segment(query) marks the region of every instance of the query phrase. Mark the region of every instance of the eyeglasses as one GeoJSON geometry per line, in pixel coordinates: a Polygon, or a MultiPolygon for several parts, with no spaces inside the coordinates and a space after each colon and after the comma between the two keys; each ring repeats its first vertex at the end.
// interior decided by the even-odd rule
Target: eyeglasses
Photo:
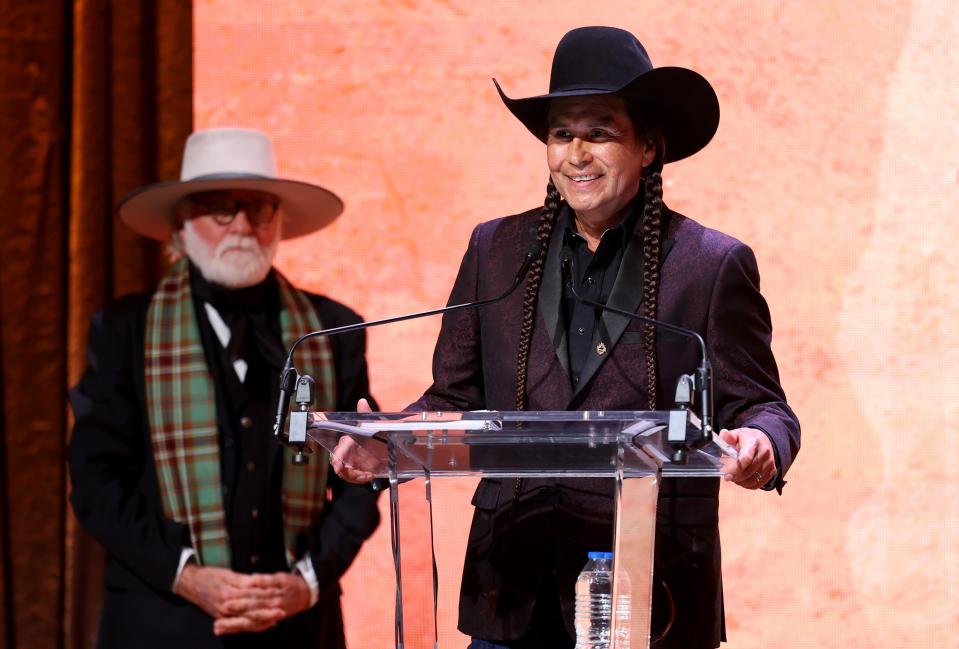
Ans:
{"type": "Polygon", "coordinates": [[[191,217],[209,216],[219,225],[230,225],[242,209],[250,224],[255,227],[263,227],[270,224],[274,218],[278,209],[278,202],[265,199],[252,198],[248,199],[222,198],[201,199],[192,196],[189,202],[191,217]]]}

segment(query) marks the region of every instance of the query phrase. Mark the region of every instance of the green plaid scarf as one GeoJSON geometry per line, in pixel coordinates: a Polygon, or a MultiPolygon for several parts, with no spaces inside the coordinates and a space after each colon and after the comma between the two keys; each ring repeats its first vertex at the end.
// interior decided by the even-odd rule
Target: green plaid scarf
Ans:
{"type": "MultiPolygon", "coordinates": [[[[189,264],[184,258],[173,266],[156,291],[148,309],[145,342],[145,375],[147,404],[154,457],[165,516],[189,526],[193,547],[202,566],[230,567],[230,551],[223,504],[215,390],[202,345],[190,287],[189,264]]],[[[293,467],[290,462],[292,451],[287,448],[284,453],[282,496],[285,544],[288,561],[292,564],[296,557],[296,543],[299,533],[317,523],[325,498],[328,459],[325,453],[313,458],[309,465],[293,467]]],[[[331,410],[336,406],[332,354],[329,342],[324,336],[305,341],[297,350],[297,366],[315,378],[318,410],[331,410]]],[[[321,323],[308,298],[277,273],[281,302],[280,323],[284,347],[288,349],[301,334],[321,328],[321,323]]]]}

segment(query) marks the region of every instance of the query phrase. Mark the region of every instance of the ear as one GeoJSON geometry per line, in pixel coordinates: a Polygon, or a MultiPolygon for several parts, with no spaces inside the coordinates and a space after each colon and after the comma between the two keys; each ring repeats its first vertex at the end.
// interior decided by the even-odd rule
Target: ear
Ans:
{"type": "Polygon", "coordinates": [[[657,144],[652,138],[648,138],[645,144],[642,166],[645,168],[649,166],[656,158],[657,154],[657,144]]]}

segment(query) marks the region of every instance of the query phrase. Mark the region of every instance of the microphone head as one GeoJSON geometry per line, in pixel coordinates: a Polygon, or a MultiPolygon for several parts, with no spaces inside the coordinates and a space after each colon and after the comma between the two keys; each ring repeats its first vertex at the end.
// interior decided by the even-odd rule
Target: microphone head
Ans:
{"type": "Polygon", "coordinates": [[[541,251],[541,246],[539,240],[534,240],[531,244],[526,254],[525,259],[532,261],[538,257],[541,251]]]}
{"type": "Polygon", "coordinates": [[[534,241],[530,246],[514,279],[514,287],[520,282],[527,273],[533,264],[538,258],[541,251],[541,247],[538,241],[534,241]]]}
{"type": "Polygon", "coordinates": [[[562,280],[564,285],[568,286],[572,286],[572,252],[569,246],[564,245],[561,249],[560,254],[560,264],[562,280]]]}

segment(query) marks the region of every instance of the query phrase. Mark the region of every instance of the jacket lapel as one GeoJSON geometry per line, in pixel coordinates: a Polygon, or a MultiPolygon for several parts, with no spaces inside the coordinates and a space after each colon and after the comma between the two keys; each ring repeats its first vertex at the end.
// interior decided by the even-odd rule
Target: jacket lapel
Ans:
{"type": "Polygon", "coordinates": [[[560,250],[562,246],[563,236],[561,225],[564,221],[561,214],[552,232],[543,271],[542,279],[538,296],[538,309],[546,325],[546,331],[549,335],[556,358],[562,367],[567,377],[569,376],[568,345],[566,337],[567,333],[561,313],[562,284],[560,266],[560,250]]]}
{"type": "Polygon", "coordinates": [[[667,238],[662,241],[661,248],[661,253],[660,266],[662,267],[674,244],[675,244],[675,240],[671,238],[667,238]]]}

